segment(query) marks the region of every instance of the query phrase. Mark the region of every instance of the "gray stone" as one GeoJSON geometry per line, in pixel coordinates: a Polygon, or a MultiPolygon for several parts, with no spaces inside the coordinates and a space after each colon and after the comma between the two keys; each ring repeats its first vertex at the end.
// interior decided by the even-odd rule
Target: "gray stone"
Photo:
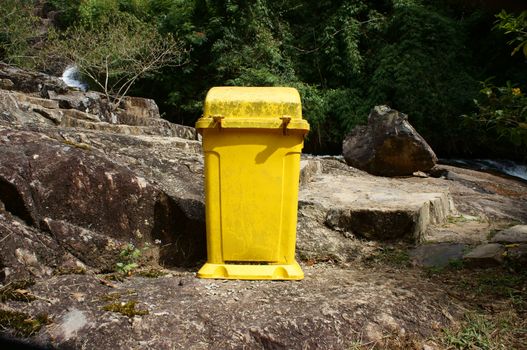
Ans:
{"type": "Polygon", "coordinates": [[[58,342],[64,342],[69,340],[75,337],[82,329],[91,325],[83,311],[73,308],[64,314],[57,325],[57,327],[53,328],[50,332],[57,341],[58,342]]]}
{"type": "Polygon", "coordinates": [[[527,263],[527,244],[515,244],[507,245],[507,259],[521,263],[527,263]]]}
{"type": "Polygon", "coordinates": [[[20,91],[26,93],[36,93],[45,94],[46,91],[51,90],[60,93],[67,92],[69,89],[60,78],[51,76],[46,74],[32,71],[28,71],[0,62],[0,79],[8,79],[12,83],[8,83],[10,90],[20,91]]]}
{"type": "Polygon", "coordinates": [[[0,89],[10,90],[11,89],[15,86],[14,85],[13,81],[9,79],[3,78],[4,79],[0,79],[0,89]]]}
{"type": "MultiPolygon", "coordinates": [[[[8,210],[12,210],[14,204],[8,202],[7,209],[3,209],[3,205],[0,205],[0,283],[4,284],[17,281],[29,281],[41,278],[48,278],[56,268],[65,264],[67,255],[63,248],[50,236],[29,225],[19,218],[11,214],[8,210]]],[[[10,189],[0,182],[0,192],[10,191],[10,189]]]]}
{"type": "MultiPolygon", "coordinates": [[[[173,198],[141,176],[105,157],[103,153],[93,150],[91,145],[61,138],[62,142],[35,132],[4,129],[0,126],[0,178],[0,199],[5,205],[5,210],[23,220],[26,224],[52,234],[59,244],[89,266],[102,270],[110,269],[118,255],[119,247],[131,241],[138,246],[160,239],[166,247],[170,247],[170,254],[162,250],[158,261],[169,266],[192,264],[205,256],[204,206],[199,195],[183,198],[172,189],[173,198]]],[[[182,163],[181,168],[189,171],[182,163]]],[[[191,191],[193,187],[186,186],[191,191]]]]}
{"type": "Polygon", "coordinates": [[[300,161],[300,185],[302,185],[312,181],[316,176],[321,174],[322,170],[320,161],[309,159],[304,159],[300,161]]]}
{"type": "Polygon", "coordinates": [[[412,242],[417,242],[421,240],[428,226],[444,222],[449,215],[456,213],[447,188],[442,186],[417,184],[408,183],[397,179],[379,178],[362,173],[358,173],[353,176],[323,174],[314,181],[303,187],[300,192],[300,200],[324,207],[325,217],[325,224],[331,229],[374,240],[389,240],[400,239],[412,242]]]}
{"type": "Polygon", "coordinates": [[[451,262],[461,260],[463,257],[466,246],[465,244],[453,243],[439,243],[437,244],[427,244],[419,246],[412,250],[410,254],[415,264],[419,266],[430,267],[445,267],[451,262]]]}
{"type": "Polygon", "coordinates": [[[229,281],[225,284],[215,280],[199,280],[192,271],[178,271],[169,276],[158,278],[131,277],[111,288],[102,285],[96,277],[88,275],[75,275],[57,276],[39,282],[30,291],[43,298],[54,299],[55,303],[40,303],[40,311],[49,315],[56,322],[43,327],[37,338],[42,344],[54,348],[82,349],[83,344],[89,344],[90,348],[103,350],[118,349],[220,349],[335,349],[348,348],[352,341],[359,341],[365,344],[381,343],[386,336],[403,329],[408,333],[426,338],[431,337],[441,328],[450,326],[454,322],[444,315],[460,317],[462,310],[458,301],[446,298],[446,293],[437,293],[437,287],[425,281],[418,283],[400,273],[374,273],[352,269],[341,269],[329,265],[323,268],[304,267],[306,278],[300,282],[279,283],[267,281],[229,281]],[[135,309],[149,311],[146,315],[131,317],[118,313],[104,310],[105,305],[131,301],[136,301],[135,309]],[[87,294],[83,301],[78,301],[73,295],[87,294]]]}
{"type": "Polygon", "coordinates": [[[463,256],[464,262],[471,266],[476,267],[488,267],[495,266],[501,264],[504,260],[505,247],[500,244],[493,243],[486,244],[480,245],[476,247],[463,256]]]}
{"type": "Polygon", "coordinates": [[[126,96],[123,100],[120,107],[128,114],[133,115],[140,118],[160,118],[159,110],[157,105],[154,100],[145,98],[137,97],[126,96]]]}
{"type": "Polygon", "coordinates": [[[26,94],[14,92],[13,95],[14,97],[21,106],[27,108],[25,109],[43,107],[49,109],[55,109],[59,108],[59,102],[48,99],[33,96],[26,94]]]}
{"type": "Polygon", "coordinates": [[[375,106],[368,117],[368,124],[364,126],[358,126],[343,140],[343,155],[347,163],[352,166],[375,175],[388,176],[395,176],[410,175],[418,171],[424,172],[429,170],[437,163],[437,156],[426,142],[409,123],[406,115],[386,106],[375,106]]]}
{"type": "Polygon", "coordinates": [[[492,237],[491,242],[496,243],[527,243],[527,225],[517,225],[501,231],[496,234],[496,235],[492,237]]]}
{"type": "Polygon", "coordinates": [[[63,120],[70,119],[70,118],[84,120],[94,122],[99,122],[101,121],[97,115],[89,113],[74,109],[62,109],[61,111],[63,115],[63,120]]]}

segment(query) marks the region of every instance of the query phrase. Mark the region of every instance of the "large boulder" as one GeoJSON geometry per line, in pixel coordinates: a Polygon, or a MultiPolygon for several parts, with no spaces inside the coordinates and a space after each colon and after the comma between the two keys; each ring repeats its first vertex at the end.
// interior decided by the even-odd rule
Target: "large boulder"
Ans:
{"type": "MultiPolygon", "coordinates": [[[[40,133],[0,127],[0,200],[6,213],[24,223],[28,237],[39,236],[33,232],[39,231],[47,234],[53,238],[50,244],[57,245],[86,265],[98,271],[108,271],[114,267],[120,252],[127,243],[132,242],[139,247],[159,241],[163,244],[158,250],[159,263],[172,266],[177,265],[193,264],[205,256],[203,203],[197,198],[184,194],[170,196],[142,176],[135,173],[128,168],[109,159],[100,151],[85,143],[80,143],[63,138],[58,140],[40,133]],[[170,246],[170,253],[164,251],[170,246]]],[[[42,253],[46,251],[58,261],[63,254],[57,249],[34,248],[42,253]]],[[[30,244],[14,242],[7,251],[27,248],[30,244]]],[[[10,233],[0,226],[0,237],[4,237],[10,233]]],[[[10,262],[4,262],[2,267],[14,268],[10,262]]],[[[8,216],[0,216],[0,225],[8,216]]],[[[0,244],[0,254],[4,250],[0,244]]]]}
{"type": "Polygon", "coordinates": [[[368,117],[368,124],[364,126],[358,126],[346,137],[343,143],[343,155],[347,163],[352,166],[374,175],[385,176],[400,176],[411,175],[417,171],[428,171],[436,164],[437,158],[433,150],[409,123],[406,115],[386,106],[375,106],[368,117]]]}

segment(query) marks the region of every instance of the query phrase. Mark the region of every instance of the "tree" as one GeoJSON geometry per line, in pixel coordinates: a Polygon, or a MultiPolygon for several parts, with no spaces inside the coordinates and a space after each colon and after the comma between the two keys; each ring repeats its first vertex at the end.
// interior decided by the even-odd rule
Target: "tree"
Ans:
{"type": "Polygon", "coordinates": [[[63,32],[51,31],[49,42],[48,51],[51,56],[77,66],[81,74],[85,76],[103,92],[111,104],[111,108],[116,108],[136,81],[165,67],[179,66],[185,63],[186,52],[181,43],[169,34],[164,36],[160,35],[155,26],[141,21],[131,15],[124,13],[114,13],[112,17],[104,17],[93,23],[80,23],[72,26],[63,32]]]}
{"type": "Polygon", "coordinates": [[[38,36],[37,30],[38,18],[32,14],[34,7],[31,1],[17,0],[0,0],[0,60],[21,66],[30,67],[34,66],[35,62],[35,57],[32,53],[32,43],[38,36]]]}

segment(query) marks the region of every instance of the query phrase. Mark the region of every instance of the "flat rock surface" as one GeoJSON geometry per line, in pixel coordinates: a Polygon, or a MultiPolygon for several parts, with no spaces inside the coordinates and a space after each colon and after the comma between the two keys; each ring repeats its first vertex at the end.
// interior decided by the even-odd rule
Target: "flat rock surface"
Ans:
{"type": "Polygon", "coordinates": [[[373,344],[380,339],[405,332],[425,337],[449,323],[451,318],[461,311],[458,305],[449,300],[444,291],[412,274],[395,274],[389,271],[363,271],[355,269],[344,270],[324,264],[304,268],[307,278],[296,282],[200,280],[189,272],[174,272],[170,275],[153,279],[137,277],[127,279],[122,283],[114,282],[114,289],[104,285],[94,276],[82,275],[57,276],[40,282],[30,289],[39,298],[28,304],[12,302],[8,306],[16,306],[32,314],[46,312],[54,322],[41,330],[35,341],[61,348],[124,349],[234,349],[247,348],[300,349],[313,348],[322,349],[349,348],[356,339],[373,344]],[[104,310],[105,305],[137,300],[136,310],[148,311],[146,315],[128,316],[104,310]]]}
{"type": "Polygon", "coordinates": [[[494,265],[498,264],[502,262],[504,258],[504,254],[506,250],[501,244],[493,243],[484,244],[477,246],[464,255],[463,259],[470,264],[476,266],[481,267],[485,267],[494,265]]]}
{"type": "Polygon", "coordinates": [[[410,254],[415,264],[419,266],[430,267],[443,267],[447,266],[452,262],[462,259],[467,246],[465,244],[457,243],[437,243],[435,244],[428,244],[419,246],[410,252],[410,254]]]}
{"type": "Polygon", "coordinates": [[[323,175],[318,177],[312,182],[300,191],[299,200],[315,200],[324,205],[331,206],[351,206],[362,209],[370,208],[385,209],[418,209],[425,203],[430,201],[439,200],[444,196],[448,196],[448,187],[444,185],[425,183],[410,183],[403,180],[384,177],[378,177],[361,174],[362,175],[347,176],[323,175]]]}
{"type": "Polygon", "coordinates": [[[527,243],[527,225],[517,225],[501,231],[496,234],[496,235],[492,237],[491,242],[502,243],[527,243]]]}
{"type": "Polygon", "coordinates": [[[447,216],[456,214],[455,208],[450,197],[448,186],[423,179],[415,179],[421,181],[409,182],[402,179],[397,179],[373,176],[361,171],[350,171],[346,174],[322,174],[315,177],[311,182],[304,185],[300,190],[299,199],[302,203],[310,203],[321,208],[326,212],[326,225],[333,229],[349,232],[360,237],[383,240],[403,239],[411,241],[419,241],[430,224],[446,222],[447,216]]]}

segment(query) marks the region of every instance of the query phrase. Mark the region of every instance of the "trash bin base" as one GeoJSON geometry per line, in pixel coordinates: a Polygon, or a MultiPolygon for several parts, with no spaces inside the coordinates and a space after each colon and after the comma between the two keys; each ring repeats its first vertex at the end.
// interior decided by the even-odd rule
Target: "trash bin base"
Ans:
{"type": "Polygon", "coordinates": [[[197,272],[197,277],[201,278],[222,279],[256,280],[300,280],[304,278],[304,273],[299,265],[296,261],[291,264],[263,265],[226,264],[219,264],[207,263],[197,272]]]}

